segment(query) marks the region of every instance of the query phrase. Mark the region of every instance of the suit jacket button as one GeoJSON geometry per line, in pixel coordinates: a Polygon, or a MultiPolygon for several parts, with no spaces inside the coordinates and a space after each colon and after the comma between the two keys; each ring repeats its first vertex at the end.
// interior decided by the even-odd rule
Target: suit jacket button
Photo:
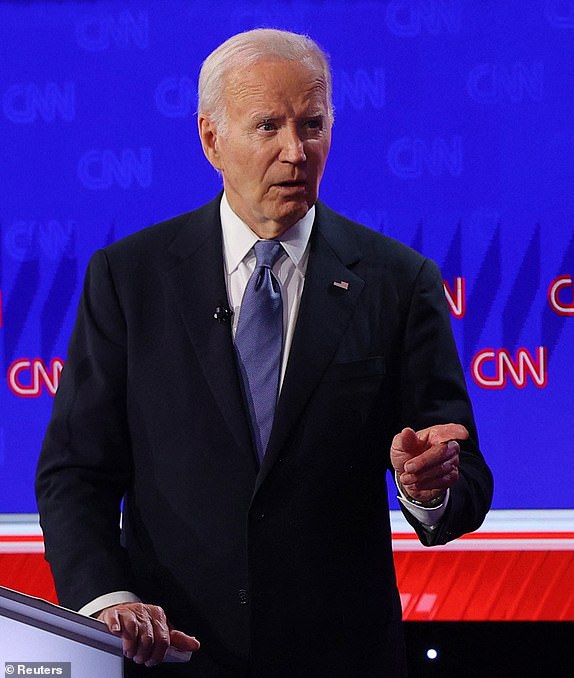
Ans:
{"type": "Polygon", "coordinates": [[[260,521],[264,520],[265,516],[265,513],[262,512],[257,515],[257,520],[260,521]]]}
{"type": "Polygon", "coordinates": [[[248,595],[247,591],[244,589],[240,589],[238,593],[239,597],[239,601],[241,605],[245,605],[249,603],[248,595]]]}

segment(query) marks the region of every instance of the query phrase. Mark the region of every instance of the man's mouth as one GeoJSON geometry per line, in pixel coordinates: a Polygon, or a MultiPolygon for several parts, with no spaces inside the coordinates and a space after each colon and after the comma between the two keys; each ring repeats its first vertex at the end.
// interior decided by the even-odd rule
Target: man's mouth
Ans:
{"type": "Polygon", "coordinates": [[[289,188],[304,188],[306,183],[302,180],[298,181],[292,180],[294,181],[289,181],[279,182],[275,185],[277,186],[289,188]]]}

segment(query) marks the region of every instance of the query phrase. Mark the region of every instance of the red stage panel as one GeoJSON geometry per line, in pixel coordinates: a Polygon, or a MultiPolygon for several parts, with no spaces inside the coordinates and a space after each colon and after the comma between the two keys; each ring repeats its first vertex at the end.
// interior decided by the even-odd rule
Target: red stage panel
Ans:
{"type": "Polygon", "coordinates": [[[51,602],[57,603],[55,590],[49,566],[44,559],[43,553],[0,553],[0,585],[37,597],[45,599],[51,602]]]}
{"type": "Polygon", "coordinates": [[[395,553],[397,579],[403,605],[403,618],[408,621],[574,621],[574,551],[423,551],[399,551],[395,553]]]}

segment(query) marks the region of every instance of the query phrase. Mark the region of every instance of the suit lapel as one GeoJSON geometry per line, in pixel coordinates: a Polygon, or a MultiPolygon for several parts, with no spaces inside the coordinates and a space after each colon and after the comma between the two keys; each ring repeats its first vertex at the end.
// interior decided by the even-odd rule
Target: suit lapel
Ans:
{"type": "Polygon", "coordinates": [[[171,245],[169,251],[176,261],[175,265],[165,274],[172,289],[186,328],[207,381],[223,417],[233,434],[240,449],[255,463],[250,430],[244,406],[236,364],[230,322],[220,322],[213,317],[217,306],[227,307],[228,303],[225,283],[219,205],[220,197],[192,214],[171,245]]]}
{"type": "Polygon", "coordinates": [[[311,247],[304,288],[286,372],[268,448],[257,479],[255,491],[259,488],[273,466],[313,391],[334,356],[343,335],[350,321],[364,284],[362,280],[348,267],[360,259],[360,251],[357,244],[336,214],[319,203],[311,240],[311,247]]]}

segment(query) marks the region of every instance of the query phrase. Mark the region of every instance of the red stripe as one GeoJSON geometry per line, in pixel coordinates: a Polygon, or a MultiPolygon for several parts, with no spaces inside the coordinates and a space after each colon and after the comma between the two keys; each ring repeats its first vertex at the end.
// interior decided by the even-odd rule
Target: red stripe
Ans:
{"type": "MultiPolygon", "coordinates": [[[[478,532],[464,535],[458,539],[467,540],[486,540],[531,539],[546,539],[559,540],[574,539],[574,532],[478,532]]],[[[0,535],[0,542],[42,542],[44,538],[40,535],[0,535]]],[[[393,539],[401,541],[403,540],[412,541],[418,540],[417,534],[411,533],[404,533],[393,533],[393,539]]]]}
{"type": "MultiPolygon", "coordinates": [[[[458,539],[467,540],[492,540],[525,539],[550,539],[555,540],[570,539],[574,539],[574,532],[482,532],[463,535],[458,539]]],[[[405,533],[393,533],[393,540],[418,540],[417,534],[405,533]]]]}

